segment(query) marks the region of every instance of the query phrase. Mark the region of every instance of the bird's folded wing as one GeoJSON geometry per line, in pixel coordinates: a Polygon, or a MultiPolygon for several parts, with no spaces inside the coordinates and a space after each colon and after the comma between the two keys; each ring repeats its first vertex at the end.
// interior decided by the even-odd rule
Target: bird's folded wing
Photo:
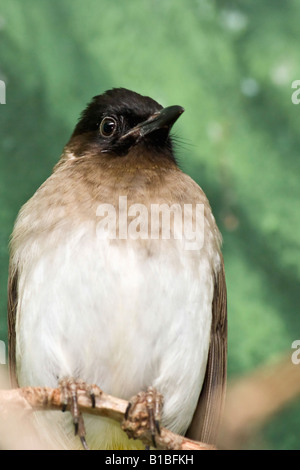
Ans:
{"type": "Polygon", "coordinates": [[[214,295],[212,305],[212,319],[211,336],[207,367],[204,382],[196,410],[194,414],[193,419],[186,435],[192,439],[211,444],[216,444],[217,435],[223,408],[226,388],[227,354],[227,299],[226,286],[223,261],[222,266],[215,279],[214,295]]]}
{"type": "Polygon", "coordinates": [[[8,350],[9,366],[11,382],[12,387],[18,387],[16,369],[16,312],[18,297],[17,299],[17,280],[18,278],[17,271],[13,271],[10,267],[9,273],[8,284],[8,350]]]}

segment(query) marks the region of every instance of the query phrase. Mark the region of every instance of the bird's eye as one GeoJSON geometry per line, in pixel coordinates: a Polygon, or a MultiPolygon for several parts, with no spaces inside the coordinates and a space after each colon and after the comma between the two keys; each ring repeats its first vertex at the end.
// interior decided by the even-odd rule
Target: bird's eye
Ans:
{"type": "Polygon", "coordinates": [[[117,128],[117,120],[112,117],[106,117],[101,121],[100,126],[100,132],[103,137],[108,137],[112,136],[115,132],[117,128]]]}

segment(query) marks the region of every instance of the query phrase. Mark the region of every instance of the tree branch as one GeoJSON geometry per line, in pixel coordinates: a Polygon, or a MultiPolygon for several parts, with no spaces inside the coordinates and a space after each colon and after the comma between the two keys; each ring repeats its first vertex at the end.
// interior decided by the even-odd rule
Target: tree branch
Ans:
{"type": "MultiPolygon", "coordinates": [[[[19,413],[27,415],[33,411],[52,410],[62,410],[62,398],[60,390],[46,387],[24,387],[24,388],[9,390],[0,390],[0,416],[8,416],[9,412],[19,413]]],[[[91,407],[91,401],[84,390],[78,390],[78,404],[82,413],[86,413],[100,416],[110,418],[120,423],[124,421],[124,416],[128,403],[127,401],[113,397],[102,392],[100,388],[94,386],[95,394],[95,407],[91,407]]],[[[155,437],[157,449],[166,450],[212,450],[216,447],[204,443],[193,441],[170,431],[166,428],[162,428],[160,434],[155,437]]],[[[146,445],[152,445],[152,439],[148,430],[137,436],[146,445]]]]}

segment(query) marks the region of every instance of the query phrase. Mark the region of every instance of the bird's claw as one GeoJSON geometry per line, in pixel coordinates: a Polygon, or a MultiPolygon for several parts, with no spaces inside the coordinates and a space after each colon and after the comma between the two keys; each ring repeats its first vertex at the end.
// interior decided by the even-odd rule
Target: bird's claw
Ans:
{"type": "Polygon", "coordinates": [[[78,405],[78,391],[81,390],[85,391],[89,397],[91,401],[91,406],[95,408],[95,390],[96,386],[87,384],[83,381],[68,377],[69,378],[64,378],[59,381],[59,386],[61,391],[62,403],[62,411],[64,412],[69,406],[73,421],[75,435],[78,435],[81,441],[82,445],[85,450],[89,450],[86,440],[86,434],[83,417],[78,405]]]}
{"type": "Polygon", "coordinates": [[[153,387],[149,387],[146,392],[143,391],[139,393],[130,400],[127,407],[122,425],[122,429],[126,432],[129,438],[138,439],[143,435],[150,432],[152,446],[156,448],[156,435],[160,435],[160,424],[163,401],[163,396],[153,387]]]}

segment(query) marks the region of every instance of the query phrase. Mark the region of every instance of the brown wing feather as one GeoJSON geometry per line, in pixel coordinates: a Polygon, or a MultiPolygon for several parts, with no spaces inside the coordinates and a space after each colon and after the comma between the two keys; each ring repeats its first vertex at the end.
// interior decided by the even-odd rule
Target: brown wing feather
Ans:
{"type": "Polygon", "coordinates": [[[18,277],[17,272],[13,272],[10,268],[8,283],[8,348],[9,366],[11,382],[12,387],[18,387],[16,372],[16,332],[15,328],[16,320],[17,296],[17,281],[18,277]]]}
{"type": "Polygon", "coordinates": [[[216,277],[213,301],[212,306],[212,319],[211,340],[205,379],[194,416],[186,435],[192,439],[211,444],[216,444],[216,440],[224,403],[226,387],[227,355],[227,298],[225,276],[223,262],[222,266],[216,277]]]}

